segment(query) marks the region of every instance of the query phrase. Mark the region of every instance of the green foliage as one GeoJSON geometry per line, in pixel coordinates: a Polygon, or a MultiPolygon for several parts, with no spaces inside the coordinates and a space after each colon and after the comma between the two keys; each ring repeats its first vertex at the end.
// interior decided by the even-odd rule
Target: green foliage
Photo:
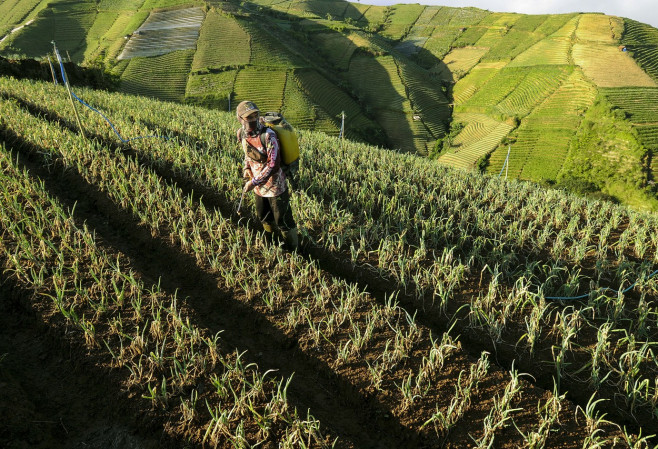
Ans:
{"type": "Polygon", "coordinates": [[[647,150],[640,142],[631,124],[620,119],[610,103],[600,96],[596,102],[587,112],[574,140],[572,141],[564,168],[558,179],[560,185],[588,185],[591,191],[595,189],[605,194],[617,197],[626,204],[632,204],[638,207],[643,204],[655,204],[656,200],[651,198],[650,190],[646,188],[648,183],[645,164],[647,150]]]}
{"type": "Polygon", "coordinates": [[[440,137],[436,140],[432,149],[428,155],[429,159],[436,159],[443,154],[449,150],[454,141],[456,137],[466,126],[466,124],[461,122],[453,122],[450,126],[450,131],[446,134],[440,137]]]}

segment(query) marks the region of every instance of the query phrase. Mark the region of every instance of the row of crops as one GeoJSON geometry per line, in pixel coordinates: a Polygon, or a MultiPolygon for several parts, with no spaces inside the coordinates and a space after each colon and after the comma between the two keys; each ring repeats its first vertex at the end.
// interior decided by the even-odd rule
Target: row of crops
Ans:
{"type": "Polygon", "coordinates": [[[169,11],[160,11],[152,12],[144,22],[132,35],[119,56],[118,60],[161,55],[181,50],[196,49],[200,29],[205,17],[203,8],[188,8],[183,10],[169,11]]]}
{"type": "Polygon", "coordinates": [[[656,100],[658,100],[658,89],[654,87],[647,88],[612,88],[603,90],[603,94],[615,107],[620,109],[631,123],[638,134],[642,143],[649,151],[652,156],[649,166],[654,180],[658,173],[658,163],[654,160],[658,152],[658,111],[656,107],[656,100]]]}
{"type": "MultiPolygon", "coordinates": [[[[229,213],[239,198],[239,150],[233,141],[232,115],[153,103],[144,108],[145,99],[88,91],[79,94],[111,115],[124,134],[171,133],[174,141],[138,141],[127,153],[114,143],[104,121],[83,113],[87,132],[96,139],[87,142],[71,131],[75,119],[67,110],[64,92],[51,86],[2,79],[3,140],[22,153],[31,154],[43,165],[61,164],[73,171],[148,229],[194,259],[197,266],[215,277],[231,296],[264,316],[269,324],[297,342],[307,366],[313,358],[357,391],[377,396],[406,436],[458,445],[469,439],[481,448],[505,443],[517,447],[594,447],[603,443],[646,447],[623,432],[654,429],[658,367],[652,354],[658,317],[655,307],[656,279],[652,277],[658,247],[655,218],[605,203],[589,202],[524,184],[450,171],[416,157],[400,155],[355,144],[340,145],[323,135],[302,133],[301,187],[292,198],[310,260],[282,252],[248,227],[236,226],[229,213]],[[584,294],[580,301],[554,302],[546,297],[584,294]],[[496,360],[508,369],[501,372],[481,350],[496,352],[496,360]],[[271,276],[257,276],[262,266],[268,266],[271,276]],[[623,424],[618,430],[606,423],[607,419],[623,424]],[[635,284],[630,291],[608,291],[635,284]],[[566,390],[575,404],[563,398],[566,390]]],[[[188,421],[206,439],[238,438],[240,430],[255,443],[276,430],[276,436],[289,435],[290,416],[263,420],[269,395],[252,393],[263,401],[252,407],[233,406],[233,415],[214,422],[233,405],[194,408],[202,419],[188,421]]],[[[79,328],[80,338],[106,328],[93,320],[113,313],[114,308],[92,313],[76,289],[80,282],[44,282],[61,292],[52,305],[79,328]]],[[[188,378],[177,369],[156,371],[155,381],[143,395],[163,409],[184,390],[183,405],[191,392],[182,388],[188,378]]],[[[14,274],[27,285],[45,274],[36,266],[14,274]]],[[[120,336],[105,338],[112,353],[137,342],[120,336]]],[[[308,417],[304,433],[321,443],[316,421],[308,417]]],[[[331,436],[338,423],[328,415],[319,418],[331,436]]],[[[199,360],[178,362],[201,376],[199,360]]],[[[126,305],[136,289],[124,289],[126,305]]],[[[222,329],[199,330],[205,338],[222,329]]],[[[6,260],[39,260],[32,255],[6,260]]],[[[392,444],[396,437],[379,426],[392,444]]],[[[137,333],[149,335],[150,323],[137,333]]],[[[81,271],[63,268],[64,276],[81,271]]],[[[286,384],[285,378],[266,385],[286,384]]],[[[252,387],[242,388],[248,398],[252,387]]]]}
{"type": "MultiPolygon", "coordinates": [[[[595,92],[594,87],[584,79],[580,71],[574,70],[565,80],[560,87],[536,108],[532,112],[518,129],[516,142],[511,148],[506,170],[511,176],[523,179],[555,179],[564,163],[569,144],[582,119],[578,113],[587,109],[594,102],[595,92]]],[[[498,173],[507,159],[507,148],[501,148],[492,153],[489,169],[491,173],[498,173]]]]}

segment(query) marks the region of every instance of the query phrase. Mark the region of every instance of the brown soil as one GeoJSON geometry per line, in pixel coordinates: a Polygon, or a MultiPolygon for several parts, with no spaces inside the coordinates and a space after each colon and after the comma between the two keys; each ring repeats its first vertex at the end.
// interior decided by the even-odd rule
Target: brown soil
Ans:
{"type": "MultiPolygon", "coordinates": [[[[458,426],[446,438],[419,429],[437,404],[444,406],[449,403],[456,377],[488,343],[476,343],[480,335],[466,336],[467,353],[452,358],[435,380],[435,392],[423,407],[407,412],[400,407],[400,398],[390,393],[380,394],[373,390],[362,360],[352,360],[343,366],[333,367],[333,355],[306,344],[303,334],[282,331],[277,325],[286,309],[270,312],[245,298],[241,291],[224,288],[212,273],[197,265],[195,259],[167,241],[156,236],[72,170],[49,172],[43,168],[37,149],[31,148],[17,135],[5,129],[1,136],[22,155],[20,163],[44,181],[49,192],[68,207],[76,203],[75,218],[80,224],[86,222],[108,251],[127,254],[134,268],[147,280],[161,279],[164,290],[185,299],[183,307],[196,324],[214,333],[223,330],[222,339],[240,351],[247,350],[247,361],[257,363],[262,370],[274,369],[283,378],[295,374],[288,399],[300,410],[309,409],[322,423],[329,435],[340,438],[339,447],[438,447],[457,448],[472,447],[472,437],[476,438],[496,392],[500,392],[508,378],[503,369],[493,367],[472,405],[458,426]]],[[[7,408],[19,411],[24,418],[11,420],[6,432],[0,432],[1,441],[19,447],[74,447],[97,444],[91,447],[162,447],[163,441],[174,447],[185,447],[188,443],[163,430],[168,418],[146,408],[140,398],[130,398],[97,358],[68,335],[67,324],[60,319],[43,320],[47,304],[25,305],[30,293],[13,288],[3,314],[3,335],[17,335],[15,343],[0,348],[0,354],[9,354],[0,364],[0,382],[8,385],[7,408]],[[37,433],[28,423],[44,424],[37,433]],[[108,415],[108,396],[112,399],[108,415]],[[32,441],[34,432],[41,436],[32,441]],[[136,429],[145,430],[142,436],[136,429]]],[[[326,273],[368,285],[374,301],[381,301],[381,294],[390,285],[378,284],[363,271],[355,271],[338,255],[307,246],[308,257],[318,261],[326,273]]],[[[559,432],[554,434],[549,447],[582,447],[583,425],[575,421],[575,405],[566,403],[559,432]]],[[[536,423],[535,410],[539,399],[548,397],[547,391],[534,385],[533,378],[527,378],[524,393],[515,405],[524,409],[514,417],[520,428],[527,430],[536,423]]],[[[158,171],[165,180],[199,196],[203,194],[204,204],[230,210],[220,196],[174,175],[173,170],[159,166],[158,171]]],[[[496,447],[513,448],[523,445],[513,426],[497,434],[496,447]]],[[[421,324],[437,335],[447,327],[446,319],[421,319],[421,324]]],[[[425,348],[418,347],[408,367],[418,364],[425,348]]],[[[406,371],[387,378],[389,386],[400,382],[406,371]]],[[[156,165],[142,157],[141,163],[151,170],[156,165]]]]}

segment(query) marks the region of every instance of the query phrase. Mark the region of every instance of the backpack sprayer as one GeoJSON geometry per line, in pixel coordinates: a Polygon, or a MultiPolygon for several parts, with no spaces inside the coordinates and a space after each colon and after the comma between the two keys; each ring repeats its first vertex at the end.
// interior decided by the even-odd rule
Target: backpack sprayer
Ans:
{"type": "MultiPolygon", "coordinates": [[[[294,188],[296,185],[296,177],[299,167],[299,145],[297,135],[292,127],[279,112],[266,112],[261,118],[261,123],[266,127],[272,129],[275,133],[279,142],[281,154],[281,167],[287,177],[290,186],[294,188]]],[[[246,192],[243,190],[236,212],[239,216],[242,203],[246,192]]],[[[264,132],[261,136],[261,142],[264,148],[266,146],[264,132]]]]}

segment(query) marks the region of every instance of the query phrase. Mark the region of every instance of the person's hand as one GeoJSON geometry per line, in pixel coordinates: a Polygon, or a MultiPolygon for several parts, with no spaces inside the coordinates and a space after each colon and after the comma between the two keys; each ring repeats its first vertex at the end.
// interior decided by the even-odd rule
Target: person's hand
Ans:
{"type": "Polygon", "coordinates": [[[244,186],[243,192],[247,193],[248,192],[254,189],[255,186],[253,184],[251,180],[250,180],[246,182],[244,186]]]}

